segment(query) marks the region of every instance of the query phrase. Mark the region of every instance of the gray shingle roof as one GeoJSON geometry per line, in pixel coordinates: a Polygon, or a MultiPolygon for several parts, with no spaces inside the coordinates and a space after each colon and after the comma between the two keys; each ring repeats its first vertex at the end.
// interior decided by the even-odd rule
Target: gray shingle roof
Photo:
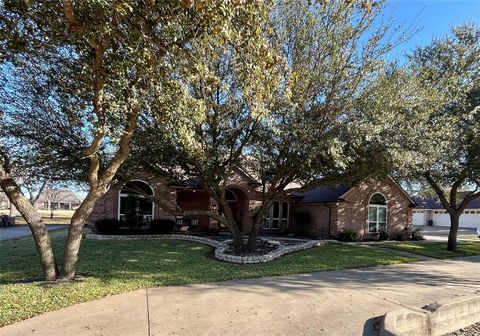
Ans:
{"type": "MultiPolygon", "coordinates": [[[[444,209],[444,207],[440,201],[436,198],[414,197],[413,198],[418,205],[418,207],[426,209],[444,209]]],[[[480,209],[480,198],[477,198],[469,203],[466,208],[467,209],[480,209]]],[[[462,200],[465,194],[465,193],[461,193],[460,198],[462,200]]]]}
{"type": "Polygon", "coordinates": [[[300,204],[313,203],[317,203],[334,202],[338,200],[345,193],[353,187],[346,185],[339,185],[332,187],[329,186],[316,188],[306,192],[302,193],[295,193],[293,195],[303,197],[296,203],[300,204]]]}

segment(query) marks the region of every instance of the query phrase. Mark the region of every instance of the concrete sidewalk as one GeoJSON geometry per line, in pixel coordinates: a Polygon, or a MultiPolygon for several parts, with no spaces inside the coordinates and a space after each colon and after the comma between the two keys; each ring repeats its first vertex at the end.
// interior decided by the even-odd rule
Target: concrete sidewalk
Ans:
{"type": "Polygon", "coordinates": [[[155,288],[118,295],[74,306],[46,314],[0,329],[1,336],[20,335],[149,335],[317,335],[340,336],[377,335],[372,324],[387,311],[403,307],[419,308],[434,301],[466,295],[480,295],[480,256],[450,260],[439,260],[344,271],[327,272],[187,286],[155,288]]]}

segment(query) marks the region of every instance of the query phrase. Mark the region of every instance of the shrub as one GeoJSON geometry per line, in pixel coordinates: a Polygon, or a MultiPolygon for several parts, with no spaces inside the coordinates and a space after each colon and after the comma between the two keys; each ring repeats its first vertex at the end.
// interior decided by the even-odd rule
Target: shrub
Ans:
{"type": "Polygon", "coordinates": [[[359,240],[358,234],[356,232],[349,228],[345,228],[339,233],[338,238],[341,241],[350,242],[354,242],[359,240]]]}
{"type": "Polygon", "coordinates": [[[379,232],[379,239],[382,240],[387,240],[389,239],[389,235],[387,231],[383,230],[379,232]]]}
{"type": "Polygon", "coordinates": [[[163,219],[156,219],[149,222],[150,233],[157,234],[169,234],[173,233],[175,227],[175,223],[173,220],[163,219]]]}
{"type": "Polygon", "coordinates": [[[106,218],[108,219],[100,219],[95,221],[95,231],[102,234],[113,234],[117,233],[120,225],[120,223],[118,219],[110,218],[106,218]]]}
{"type": "Polygon", "coordinates": [[[416,229],[412,231],[410,239],[413,240],[423,240],[425,239],[422,234],[422,230],[420,229],[416,229]]]}

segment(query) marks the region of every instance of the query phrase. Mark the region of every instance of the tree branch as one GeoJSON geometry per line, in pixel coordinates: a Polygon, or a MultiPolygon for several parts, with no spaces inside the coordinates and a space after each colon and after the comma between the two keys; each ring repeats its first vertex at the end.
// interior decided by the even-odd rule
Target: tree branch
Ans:
{"type": "Polygon", "coordinates": [[[424,173],[424,175],[428,182],[432,187],[438,196],[440,200],[444,206],[446,210],[450,213],[456,210],[450,205],[445,195],[445,194],[441,188],[433,179],[430,173],[428,171],[424,173]]]}

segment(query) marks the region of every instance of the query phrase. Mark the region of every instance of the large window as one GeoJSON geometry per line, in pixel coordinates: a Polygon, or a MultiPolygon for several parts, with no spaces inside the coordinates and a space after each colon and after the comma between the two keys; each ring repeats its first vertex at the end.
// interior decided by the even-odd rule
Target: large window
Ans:
{"type": "Polygon", "coordinates": [[[153,202],[145,197],[144,195],[153,195],[153,191],[149,185],[142,181],[134,180],[136,181],[131,181],[125,184],[120,191],[119,204],[119,219],[122,226],[139,227],[147,224],[152,220],[154,215],[153,208],[153,202]]]}
{"type": "Polygon", "coordinates": [[[377,233],[386,231],[387,227],[387,206],[385,197],[379,193],[375,193],[370,199],[368,207],[368,233],[377,233]]]}
{"type": "Polygon", "coordinates": [[[267,215],[265,223],[264,228],[269,229],[275,229],[275,230],[279,229],[283,230],[289,227],[289,202],[284,202],[274,201],[270,207],[267,215]]]}

